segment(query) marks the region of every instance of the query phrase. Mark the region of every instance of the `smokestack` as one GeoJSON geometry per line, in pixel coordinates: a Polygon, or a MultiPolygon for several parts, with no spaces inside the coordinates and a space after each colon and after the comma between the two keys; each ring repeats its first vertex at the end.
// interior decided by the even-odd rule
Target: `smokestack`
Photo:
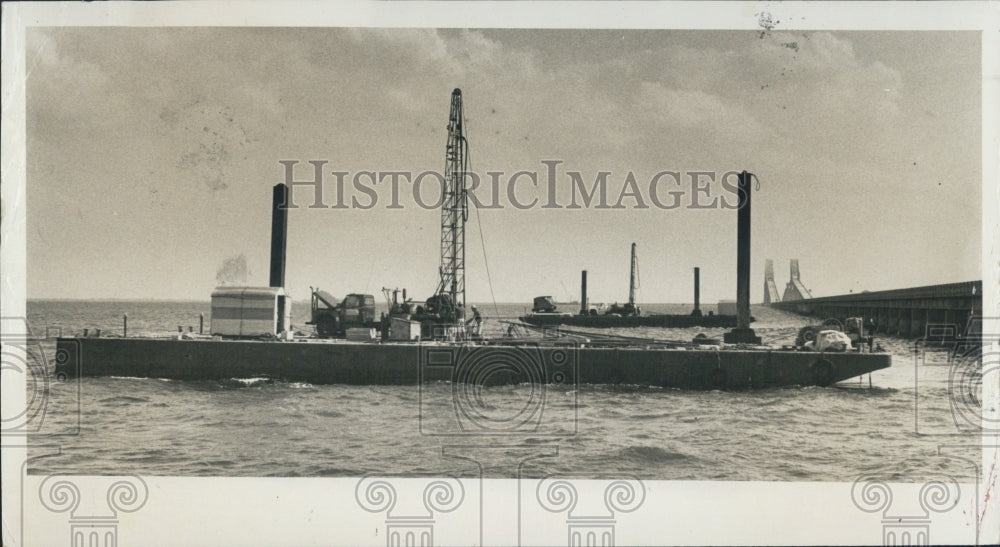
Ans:
{"type": "Polygon", "coordinates": [[[636,298],[637,282],[637,271],[636,248],[636,243],[632,242],[631,247],[630,272],[629,303],[629,305],[634,307],[636,298]]]}
{"type": "Polygon", "coordinates": [[[286,248],[287,242],[287,218],[288,188],[284,183],[273,186],[272,209],[271,244],[269,287],[283,287],[285,280],[286,248]]]}
{"type": "Polygon", "coordinates": [[[587,271],[582,269],[581,276],[581,304],[580,315],[587,315],[588,311],[587,292],[587,271]]]}
{"type": "Polygon", "coordinates": [[[694,267],[694,308],[691,315],[700,317],[702,314],[700,308],[700,267],[694,267]]]}
{"type": "Polygon", "coordinates": [[[740,195],[738,213],[737,286],[737,329],[749,329],[750,248],[751,240],[751,202],[750,175],[744,170],[740,175],[739,182],[740,195]]]}
{"type": "Polygon", "coordinates": [[[739,189],[737,233],[738,244],[737,253],[737,327],[724,335],[724,340],[728,343],[741,343],[760,344],[761,340],[749,326],[750,322],[749,302],[750,284],[750,254],[751,232],[751,191],[750,182],[752,175],[745,170],[739,174],[738,191],[739,189]]]}

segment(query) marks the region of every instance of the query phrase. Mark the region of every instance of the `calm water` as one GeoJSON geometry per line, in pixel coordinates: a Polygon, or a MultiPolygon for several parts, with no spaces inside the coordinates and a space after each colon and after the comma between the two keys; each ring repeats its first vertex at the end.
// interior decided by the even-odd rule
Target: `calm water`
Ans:
{"type": "MultiPolygon", "coordinates": [[[[428,433],[453,433],[431,417],[453,414],[452,386],[333,386],[237,379],[225,382],[188,382],[141,378],[93,378],[50,384],[40,432],[31,441],[34,447],[61,445],[63,454],[34,461],[32,473],[117,474],[188,476],[346,476],[437,473],[476,476],[479,469],[466,457],[482,464],[486,477],[515,477],[519,462],[532,458],[523,470],[529,477],[558,472],[592,476],[629,473],[645,479],[851,481],[863,474],[889,475],[894,480],[915,480],[941,473],[972,479],[971,465],[960,457],[938,455],[938,444],[977,443],[978,437],[968,426],[979,410],[955,389],[949,389],[950,359],[946,348],[930,348],[915,354],[913,341],[883,337],[878,342],[893,354],[893,368],[864,377],[826,388],[792,388],[738,392],[690,392],[649,388],[582,385],[535,392],[528,385],[490,388],[477,395],[497,415],[515,415],[530,397],[545,397],[541,418],[505,435],[442,436],[428,433]]],[[[175,332],[178,325],[198,327],[199,312],[209,321],[208,302],[36,302],[28,302],[29,325],[36,335],[60,326],[64,335],[100,327],[105,334],[120,334],[122,314],[129,313],[129,334],[175,332]]],[[[768,343],[791,343],[806,318],[754,306],[755,329],[768,343]]],[[[720,336],[725,329],[645,329],[620,330],[621,334],[670,339],[689,339],[699,332],[720,336]]],[[[515,318],[528,304],[485,305],[488,334],[506,328],[496,318],[515,318]]],[[[689,305],[646,305],[643,311],[685,313],[689,305]]],[[[54,341],[41,344],[51,365],[54,341]]],[[[965,456],[978,462],[979,454],[972,448],[965,456]]]]}

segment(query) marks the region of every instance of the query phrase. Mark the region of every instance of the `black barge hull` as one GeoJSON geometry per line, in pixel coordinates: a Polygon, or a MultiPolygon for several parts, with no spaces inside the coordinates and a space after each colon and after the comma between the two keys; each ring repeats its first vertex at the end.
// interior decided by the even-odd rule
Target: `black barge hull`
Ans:
{"type": "Polygon", "coordinates": [[[732,315],[706,315],[702,316],[686,315],[673,315],[669,314],[659,315],[626,316],[604,315],[570,315],[548,314],[531,314],[518,318],[523,322],[538,326],[560,326],[599,328],[656,327],[667,328],[686,328],[695,327],[718,328],[732,328],[737,326],[737,317],[732,315]]]}
{"type": "Polygon", "coordinates": [[[190,340],[137,338],[58,338],[55,370],[59,377],[112,376],[162,378],[193,381],[261,377],[316,384],[409,385],[443,381],[471,383],[630,384],[697,390],[733,390],[801,385],[828,385],[891,366],[891,356],[886,353],[824,353],[770,349],[709,349],[638,347],[611,348],[564,345],[472,345],[433,343],[383,343],[190,340]]]}

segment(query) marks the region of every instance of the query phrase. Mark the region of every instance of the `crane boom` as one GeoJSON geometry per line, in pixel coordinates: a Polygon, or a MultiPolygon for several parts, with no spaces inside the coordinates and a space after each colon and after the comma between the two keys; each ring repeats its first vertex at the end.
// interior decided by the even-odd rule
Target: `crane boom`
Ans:
{"type": "Polygon", "coordinates": [[[464,265],[465,261],[465,222],[468,216],[466,180],[468,165],[468,145],[463,133],[463,111],[461,90],[457,88],[452,92],[448,128],[448,134],[442,208],[440,280],[435,296],[449,295],[452,304],[457,307],[464,307],[465,295],[464,265]]]}

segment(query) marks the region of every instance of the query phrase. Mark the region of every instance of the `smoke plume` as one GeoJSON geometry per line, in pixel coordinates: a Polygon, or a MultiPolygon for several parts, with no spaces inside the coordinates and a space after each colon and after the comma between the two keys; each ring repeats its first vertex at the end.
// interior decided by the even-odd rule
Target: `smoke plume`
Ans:
{"type": "Polygon", "coordinates": [[[245,254],[240,255],[226,259],[218,269],[216,276],[217,285],[222,286],[237,286],[246,285],[248,277],[248,269],[245,254]]]}

